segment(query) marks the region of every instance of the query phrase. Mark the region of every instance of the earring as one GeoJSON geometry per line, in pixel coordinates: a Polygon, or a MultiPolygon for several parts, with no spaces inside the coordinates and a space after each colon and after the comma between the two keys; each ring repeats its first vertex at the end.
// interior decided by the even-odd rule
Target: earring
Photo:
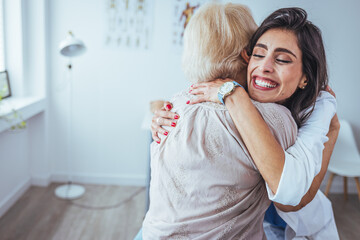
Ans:
{"type": "Polygon", "coordinates": [[[304,85],[302,87],[298,87],[301,88],[303,91],[307,85],[308,81],[305,77],[305,79],[303,83],[304,85]]]}

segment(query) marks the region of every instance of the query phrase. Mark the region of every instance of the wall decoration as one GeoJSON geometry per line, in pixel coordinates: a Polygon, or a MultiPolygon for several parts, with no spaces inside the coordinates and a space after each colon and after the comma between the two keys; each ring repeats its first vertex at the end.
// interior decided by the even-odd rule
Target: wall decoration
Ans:
{"type": "Polygon", "coordinates": [[[174,47],[181,48],[183,43],[183,37],[184,31],[187,25],[191,18],[199,7],[206,2],[208,1],[205,0],[173,0],[174,2],[174,9],[173,26],[172,39],[172,43],[174,47]]]}
{"type": "Polygon", "coordinates": [[[3,101],[3,99],[11,96],[11,91],[10,84],[7,71],[4,71],[0,72],[0,121],[4,121],[9,125],[9,129],[8,130],[12,132],[16,132],[18,130],[22,130],[26,128],[26,122],[23,118],[20,112],[19,112],[13,108],[10,102],[3,101]]]}
{"type": "Polygon", "coordinates": [[[11,96],[11,92],[10,85],[8,77],[8,75],[7,71],[2,71],[4,72],[0,72],[0,99],[3,99],[11,96]]]}
{"type": "Polygon", "coordinates": [[[107,32],[105,36],[105,43],[107,46],[131,48],[136,49],[148,49],[150,46],[150,35],[152,31],[153,19],[153,0],[106,0],[106,25],[107,32]]]}

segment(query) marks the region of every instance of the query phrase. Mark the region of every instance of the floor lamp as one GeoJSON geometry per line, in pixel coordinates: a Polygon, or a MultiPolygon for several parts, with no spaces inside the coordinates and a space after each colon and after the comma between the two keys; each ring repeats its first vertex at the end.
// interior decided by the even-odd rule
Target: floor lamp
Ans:
{"type": "Polygon", "coordinates": [[[85,52],[86,48],[83,42],[75,37],[70,30],[66,39],[61,42],[59,46],[59,50],[60,54],[64,56],[69,58],[69,63],[67,66],[69,74],[69,115],[67,141],[68,145],[67,152],[67,162],[68,180],[67,184],[61,185],[55,189],[55,195],[62,199],[75,199],[81,197],[85,193],[85,189],[83,186],[72,184],[70,168],[71,153],[72,145],[72,139],[70,135],[72,131],[72,112],[73,94],[72,71],[71,58],[81,55],[85,52]]]}

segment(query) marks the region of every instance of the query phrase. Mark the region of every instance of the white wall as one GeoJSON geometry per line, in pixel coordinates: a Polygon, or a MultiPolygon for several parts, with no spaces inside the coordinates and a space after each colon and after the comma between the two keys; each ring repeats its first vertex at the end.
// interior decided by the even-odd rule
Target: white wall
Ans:
{"type": "MultiPolygon", "coordinates": [[[[31,5],[25,0],[4,0],[6,47],[6,61],[15,98],[45,96],[46,79],[45,36],[45,0],[33,0],[31,5]]],[[[48,184],[50,172],[46,156],[47,152],[46,139],[46,113],[42,113],[27,120],[27,127],[25,130],[13,132],[10,131],[0,132],[0,218],[10,206],[24,193],[31,184],[44,186],[48,184]]]]}
{"type": "Polygon", "coordinates": [[[46,30],[45,32],[46,22],[46,9],[45,0],[22,0],[22,21],[24,41],[23,42],[24,82],[23,80],[24,95],[29,96],[46,96],[46,76],[47,72],[46,67],[46,62],[47,58],[46,53],[46,30]]]}
{"type": "Polygon", "coordinates": [[[49,170],[46,164],[43,163],[46,162],[43,154],[44,152],[43,117],[42,114],[27,120],[27,128],[24,130],[12,132],[13,131],[7,131],[0,133],[0,150],[1,154],[0,161],[0,217],[5,213],[28,188],[31,184],[41,186],[45,186],[48,184],[49,176],[48,177],[49,170]]]}
{"type": "Polygon", "coordinates": [[[27,141],[27,131],[24,131],[18,134],[0,133],[0,150],[1,154],[0,163],[0,216],[7,210],[12,198],[16,198],[17,193],[22,191],[29,186],[30,182],[30,177],[29,164],[27,156],[26,156],[28,148],[27,141]]]}
{"type": "Polygon", "coordinates": [[[140,129],[141,124],[150,100],[167,97],[186,86],[187,82],[183,79],[180,67],[180,54],[171,54],[170,35],[170,21],[165,20],[171,18],[171,1],[163,1],[162,5],[156,4],[154,16],[154,30],[151,49],[147,51],[110,48],[104,46],[105,1],[96,0],[88,1],[79,1],[63,0],[50,2],[50,10],[51,61],[50,120],[50,157],[56,180],[66,172],[66,130],[68,107],[68,89],[61,87],[66,78],[65,67],[67,60],[58,54],[58,45],[70,29],[87,44],[87,53],[73,60],[74,99],[73,108],[74,112],[72,137],[73,141],[73,151],[72,168],[78,177],[87,176],[96,181],[102,181],[99,177],[114,183],[144,184],[145,178],[148,138],[148,132],[140,129]]]}

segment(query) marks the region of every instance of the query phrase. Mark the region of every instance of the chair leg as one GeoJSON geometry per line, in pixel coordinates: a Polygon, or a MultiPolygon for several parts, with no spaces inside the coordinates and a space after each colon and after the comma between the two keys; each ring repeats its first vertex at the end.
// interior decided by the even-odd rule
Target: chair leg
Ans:
{"type": "Polygon", "coordinates": [[[359,178],[357,177],[355,177],[355,181],[357,186],[358,196],[360,202],[360,187],[359,178]]]}
{"type": "Polygon", "coordinates": [[[334,173],[331,173],[329,178],[328,181],[325,193],[326,194],[324,195],[328,197],[328,194],[330,190],[333,179],[335,175],[334,173]]]}
{"type": "Polygon", "coordinates": [[[344,199],[347,200],[348,199],[347,192],[347,177],[344,176],[344,199]]]}

